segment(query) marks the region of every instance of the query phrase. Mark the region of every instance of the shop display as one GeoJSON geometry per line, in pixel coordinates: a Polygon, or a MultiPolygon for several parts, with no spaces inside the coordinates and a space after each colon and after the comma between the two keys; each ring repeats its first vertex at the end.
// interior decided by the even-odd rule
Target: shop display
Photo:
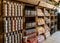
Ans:
{"type": "Polygon", "coordinates": [[[1,12],[3,13],[1,13],[2,17],[1,15],[2,19],[1,21],[3,22],[2,25],[4,26],[0,26],[3,28],[0,30],[4,30],[2,31],[4,35],[4,41],[2,42],[7,43],[42,43],[44,40],[46,36],[46,40],[50,35],[50,33],[52,33],[56,31],[57,29],[57,15],[56,17],[57,13],[55,14],[54,10],[53,12],[52,9],[47,8],[42,6],[38,6],[41,4],[39,2],[37,5],[31,4],[29,4],[25,2],[24,3],[22,2],[18,2],[17,0],[15,1],[14,1],[10,0],[12,1],[8,0],[9,1],[3,0],[2,4],[2,8],[1,12]]]}
{"type": "Polygon", "coordinates": [[[4,18],[3,16],[4,26],[4,33],[5,31],[4,38],[4,43],[21,43],[22,39],[22,35],[20,30],[23,29],[23,21],[22,17],[19,16],[22,16],[21,11],[22,13],[21,9],[21,5],[20,4],[15,2],[11,2],[7,1],[8,2],[4,1],[3,2],[3,10],[4,18]]]}

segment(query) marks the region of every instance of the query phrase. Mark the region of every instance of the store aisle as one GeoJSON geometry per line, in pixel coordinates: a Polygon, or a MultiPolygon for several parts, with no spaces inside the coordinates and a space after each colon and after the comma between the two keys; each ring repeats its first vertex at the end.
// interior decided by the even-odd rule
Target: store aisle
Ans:
{"type": "Polygon", "coordinates": [[[43,42],[44,43],[60,43],[60,31],[58,31],[53,34],[53,35],[43,42]]]}

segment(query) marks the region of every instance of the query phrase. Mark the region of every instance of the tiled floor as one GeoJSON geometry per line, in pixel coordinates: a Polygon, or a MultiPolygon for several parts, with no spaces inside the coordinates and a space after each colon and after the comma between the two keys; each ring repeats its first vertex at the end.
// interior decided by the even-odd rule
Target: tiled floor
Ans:
{"type": "Polygon", "coordinates": [[[43,42],[44,43],[60,43],[60,31],[55,32],[51,37],[50,37],[43,42]]]}

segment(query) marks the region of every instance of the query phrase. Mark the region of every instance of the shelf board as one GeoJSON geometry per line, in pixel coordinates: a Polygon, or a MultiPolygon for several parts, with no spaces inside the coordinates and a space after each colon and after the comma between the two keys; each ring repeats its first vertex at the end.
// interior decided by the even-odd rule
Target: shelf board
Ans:
{"type": "Polygon", "coordinates": [[[39,1],[40,0],[31,0],[33,1],[27,0],[15,0],[17,1],[25,3],[34,4],[32,5],[37,5],[39,1]]]}
{"type": "Polygon", "coordinates": [[[54,16],[57,17],[59,16],[54,16]]]}
{"type": "Polygon", "coordinates": [[[55,15],[50,15],[53,16],[55,15]]]}
{"type": "Polygon", "coordinates": [[[55,23],[55,21],[50,21],[53,23],[55,23]]]}
{"type": "Polygon", "coordinates": [[[51,17],[49,16],[44,16],[47,17],[51,17]]]}
{"type": "Polygon", "coordinates": [[[45,8],[49,9],[53,9],[55,6],[51,4],[49,4],[43,1],[40,1],[39,6],[45,7],[45,8]]]}
{"type": "Polygon", "coordinates": [[[25,30],[33,29],[37,27],[36,26],[34,27],[26,28],[25,30]]]}
{"type": "Polygon", "coordinates": [[[36,25],[39,27],[40,26],[44,26],[44,24],[40,25],[36,25]]]}
{"type": "Polygon", "coordinates": [[[44,16],[40,16],[36,15],[39,17],[43,17],[44,16]]]}
{"type": "Polygon", "coordinates": [[[52,24],[50,23],[45,23],[48,24],[52,24]]]}
{"type": "Polygon", "coordinates": [[[6,33],[3,34],[13,33],[12,32],[22,31],[23,29],[15,31],[14,31],[6,33]]]}
{"type": "Polygon", "coordinates": [[[40,17],[45,17],[43,16],[37,16],[40,17]]]}
{"type": "Polygon", "coordinates": [[[35,16],[24,16],[27,17],[37,17],[35,16]]]}
{"type": "Polygon", "coordinates": [[[37,35],[43,35],[44,37],[44,32],[39,34],[37,35]]]}
{"type": "Polygon", "coordinates": [[[11,17],[9,18],[14,17],[24,17],[22,16],[2,16],[5,17],[11,17]]]}

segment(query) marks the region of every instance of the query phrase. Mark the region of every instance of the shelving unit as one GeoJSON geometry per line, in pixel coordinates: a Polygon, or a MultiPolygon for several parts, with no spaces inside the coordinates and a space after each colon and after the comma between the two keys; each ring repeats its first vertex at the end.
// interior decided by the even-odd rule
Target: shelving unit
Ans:
{"type": "MultiPolygon", "coordinates": [[[[44,6],[39,6],[41,5],[40,4],[44,5],[41,3],[40,2],[39,0],[35,3],[37,4],[34,3],[36,2],[32,3],[34,1],[30,1],[30,4],[28,0],[27,2],[25,1],[23,2],[22,0],[18,1],[20,0],[16,1],[18,0],[13,1],[15,0],[11,1],[7,0],[9,1],[7,1],[3,0],[3,1],[2,5],[3,3],[2,9],[3,7],[2,11],[2,15],[3,13],[2,18],[2,23],[3,21],[2,25],[3,23],[2,29],[4,30],[3,33],[3,37],[4,41],[3,39],[4,43],[30,43],[28,42],[35,43],[33,42],[37,43],[41,43],[42,42],[50,36],[50,32],[51,34],[57,30],[56,26],[57,28],[57,15],[54,14],[58,14],[56,13],[53,11],[51,10],[53,9],[50,9],[51,6],[48,8],[44,6]],[[53,31],[51,31],[52,29],[53,27],[53,31]]],[[[48,5],[50,4],[45,3],[48,5]]]]}
{"type": "MultiPolygon", "coordinates": [[[[35,6],[31,6],[25,5],[24,8],[24,16],[25,22],[23,23],[25,24],[24,27],[25,32],[24,30],[24,35],[23,39],[25,40],[24,43],[29,43],[27,42],[31,41],[35,39],[36,40],[37,33],[36,32],[36,19],[35,21],[36,15],[36,11],[35,6]],[[26,38],[27,38],[27,39],[26,40],[26,38]]],[[[37,41],[35,42],[37,43],[37,41]]]]}
{"type": "Polygon", "coordinates": [[[51,12],[51,31],[52,29],[51,34],[55,32],[57,29],[57,12],[54,12],[52,9],[51,12]],[[53,14],[54,14],[54,15],[53,16],[53,14]]]}
{"type": "Polygon", "coordinates": [[[23,5],[21,4],[16,2],[10,1],[12,2],[8,1],[3,1],[3,14],[2,19],[3,17],[3,23],[4,35],[4,43],[22,43],[22,36],[23,24],[23,7],[22,9],[23,5]]]}

